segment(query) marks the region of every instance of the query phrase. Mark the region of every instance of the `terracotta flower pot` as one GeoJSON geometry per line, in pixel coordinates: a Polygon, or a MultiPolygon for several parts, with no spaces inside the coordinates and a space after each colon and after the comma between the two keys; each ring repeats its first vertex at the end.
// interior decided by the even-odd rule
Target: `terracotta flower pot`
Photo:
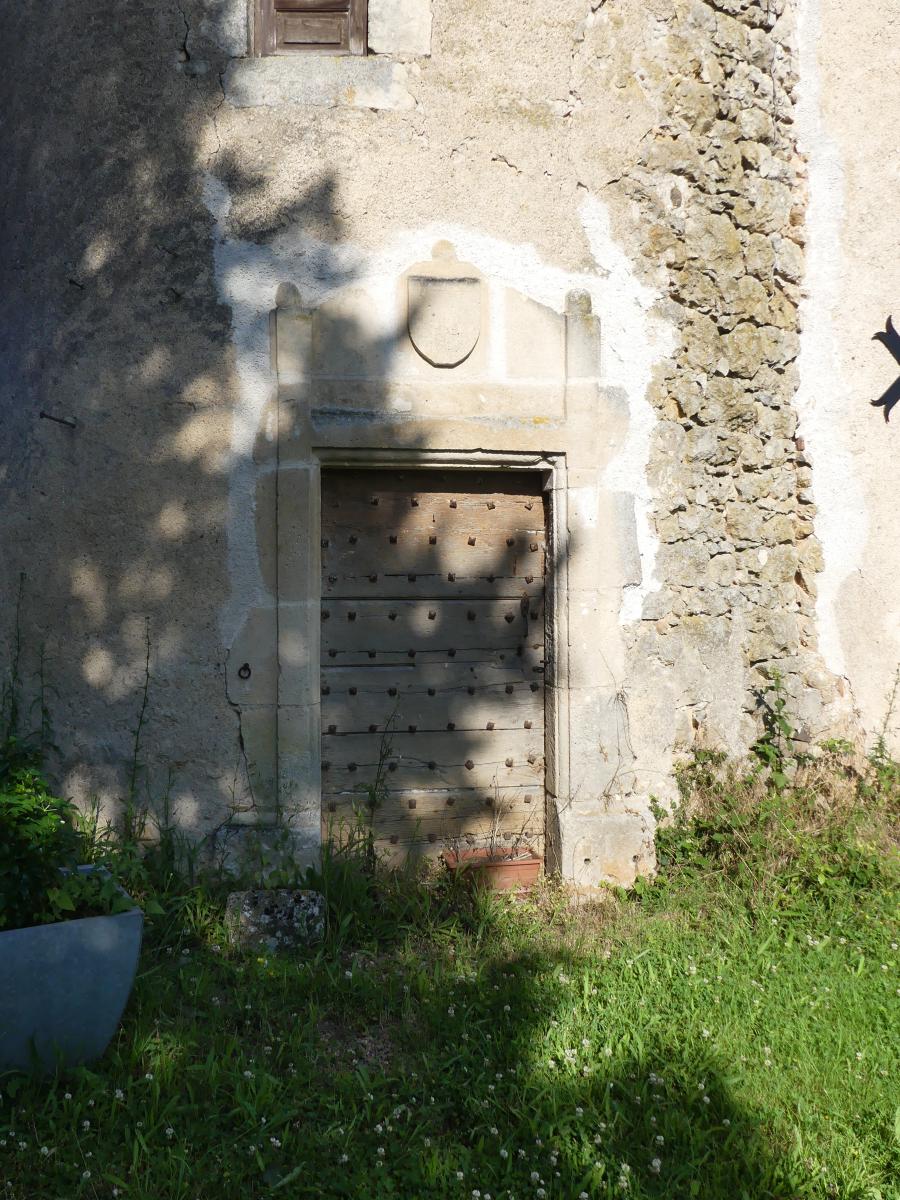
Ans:
{"type": "Polygon", "coordinates": [[[454,872],[464,872],[478,885],[493,891],[528,890],[536,882],[542,866],[542,859],[529,848],[516,851],[492,851],[486,848],[476,848],[457,851],[446,851],[442,857],[448,869],[454,872]]]}

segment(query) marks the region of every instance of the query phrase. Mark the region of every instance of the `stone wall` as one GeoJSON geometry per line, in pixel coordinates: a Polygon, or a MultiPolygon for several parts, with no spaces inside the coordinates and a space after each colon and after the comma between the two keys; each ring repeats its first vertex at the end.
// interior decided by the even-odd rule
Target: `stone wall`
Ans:
{"type": "MultiPolygon", "coordinates": [[[[563,869],[584,882],[627,878],[653,865],[651,796],[672,797],[672,762],[698,743],[744,752],[758,732],[758,695],[781,671],[801,736],[872,735],[897,646],[896,539],[892,540],[889,441],[873,449],[858,416],[850,448],[839,440],[846,407],[823,400],[830,380],[797,312],[811,274],[804,243],[832,246],[826,220],[806,227],[816,204],[817,97],[802,99],[817,58],[805,0],[570,0],[526,7],[517,0],[379,0],[376,54],[367,59],[249,60],[243,0],[200,0],[128,6],[60,0],[54,34],[23,4],[3,9],[4,34],[17,51],[3,80],[4,226],[8,251],[0,265],[5,433],[2,608],[9,646],[20,571],[28,574],[20,614],[24,703],[35,700],[42,644],[61,787],[118,811],[130,786],[149,635],[151,683],[138,753],[141,797],[165,798],[181,827],[199,834],[254,803],[245,711],[226,694],[225,660],[248,611],[271,602],[259,558],[272,531],[255,491],[272,446],[268,322],[279,284],[296,285],[304,308],[347,311],[347,296],[363,297],[364,318],[344,326],[359,357],[382,364],[371,392],[386,405],[415,396],[387,351],[397,280],[444,237],[484,275],[499,330],[511,292],[563,319],[567,293],[588,292],[601,327],[596,464],[573,491],[572,512],[600,541],[592,576],[617,575],[596,605],[596,638],[588,639],[595,692],[577,717],[563,869]],[[866,520],[876,573],[862,578],[866,520]],[[841,512],[842,478],[858,522],[841,512]],[[854,721],[853,700],[863,695],[864,722],[854,721]]],[[[825,3],[826,76],[877,125],[881,83],[839,70],[840,13],[825,3]]],[[[882,192],[877,239],[856,244],[841,281],[869,321],[862,282],[881,260],[890,195],[882,192]]],[[[489,387],[518,387],[515,363],[498,362],[473,383],[475,401],[489,387]]],[[[840,335],[845,373],[856,353],[836,295],[819,303],[840,335]]],[[[552,424],[529,412],[531,450],[557,452],[552,424]]],[[[870,134],[856,174],[889,152],[887,131],[870,134]]],[[[884,266],[878,290],[878,328],[899,282],[884,266]]],[[[862,125],[828,116],[848,155],[862,125]]],[[[868,381],[886,388],[884,350],[875,342],[868,381]]],[[[857,183],[847,221],[864,203],[857,183]]]]}
{"type": "Polygon", "coordinates": [[[680,341],[674,356],[658,371],[650,396],[659,417],[650,468],[656,498],[654,524],[660,542],[655,573],[661,585],[647,602],[631,648],[631,670],[643,699],[667,725],[676,748],[711,742],[741,753],[758,731],[759,699],[780,672],[800,739],[809,742],[853,726],[844,682],[825,669],[817,651],[815,600],[823,552],[816,536],[812,465],[797,427],[798,307],[804,268],[805,168],[796,145],[797,55],[794,12],[785,0],[760,5],[741,0],[676,4],[644,65],[645,81],[661,97],[662,114],[621,183],[645,222],[644,256],[658,266],[680,341]]]}

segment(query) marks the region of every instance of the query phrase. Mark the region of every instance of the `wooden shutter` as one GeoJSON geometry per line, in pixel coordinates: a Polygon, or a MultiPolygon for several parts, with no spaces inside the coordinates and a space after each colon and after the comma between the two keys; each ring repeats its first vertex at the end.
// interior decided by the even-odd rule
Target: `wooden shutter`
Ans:
{"type": "Polygon", "coordinates": [[[312,52],[336,54],[365,54],[367,37],[367,0],[258,0],[256,35],[257,52],[262,55],[275,55],[312,52]]]}

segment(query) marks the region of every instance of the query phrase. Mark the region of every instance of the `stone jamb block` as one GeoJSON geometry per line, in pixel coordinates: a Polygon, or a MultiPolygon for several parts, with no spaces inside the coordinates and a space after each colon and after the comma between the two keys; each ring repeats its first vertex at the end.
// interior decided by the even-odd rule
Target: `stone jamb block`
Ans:
{"type": "Polygon", "coordinates": [[[432,31],[432,0],[368,0],[368,45],[370,52],[383,55],[426,56],[431,55],[432,31]]]}
{"type": "Polygon", "coordinates": [[[276,608],[272,606],[251,609],[227,653],[226,666],[226,690],[229,701],[238,706],[276,704],[277,651],[276,644],[276,608]]]}
{"type": "Polygon", "coordinates": [[[277,480],[278,502],[277,543],[278,577],[278,594],[280,603],[306,600],[317,592],[316,583],[321,567],[320,543],[314,532],[320,525],[320,474],[317,462],[296,466],[280,466],[277,480]]]}

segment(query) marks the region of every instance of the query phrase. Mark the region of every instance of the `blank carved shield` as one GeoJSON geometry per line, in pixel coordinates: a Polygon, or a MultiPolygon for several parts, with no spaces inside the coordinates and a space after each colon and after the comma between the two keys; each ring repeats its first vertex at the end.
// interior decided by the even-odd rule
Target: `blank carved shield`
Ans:
{"type": "Polygon", "coordinates": [[[412,274],[408,276],[408,327],[410,339],[418,354],[433,366],[440,368],[452,368],[466,360],[477,344],[481,329],[481,278],[463,263],[435,262],[435,275],[412,274]]]}

